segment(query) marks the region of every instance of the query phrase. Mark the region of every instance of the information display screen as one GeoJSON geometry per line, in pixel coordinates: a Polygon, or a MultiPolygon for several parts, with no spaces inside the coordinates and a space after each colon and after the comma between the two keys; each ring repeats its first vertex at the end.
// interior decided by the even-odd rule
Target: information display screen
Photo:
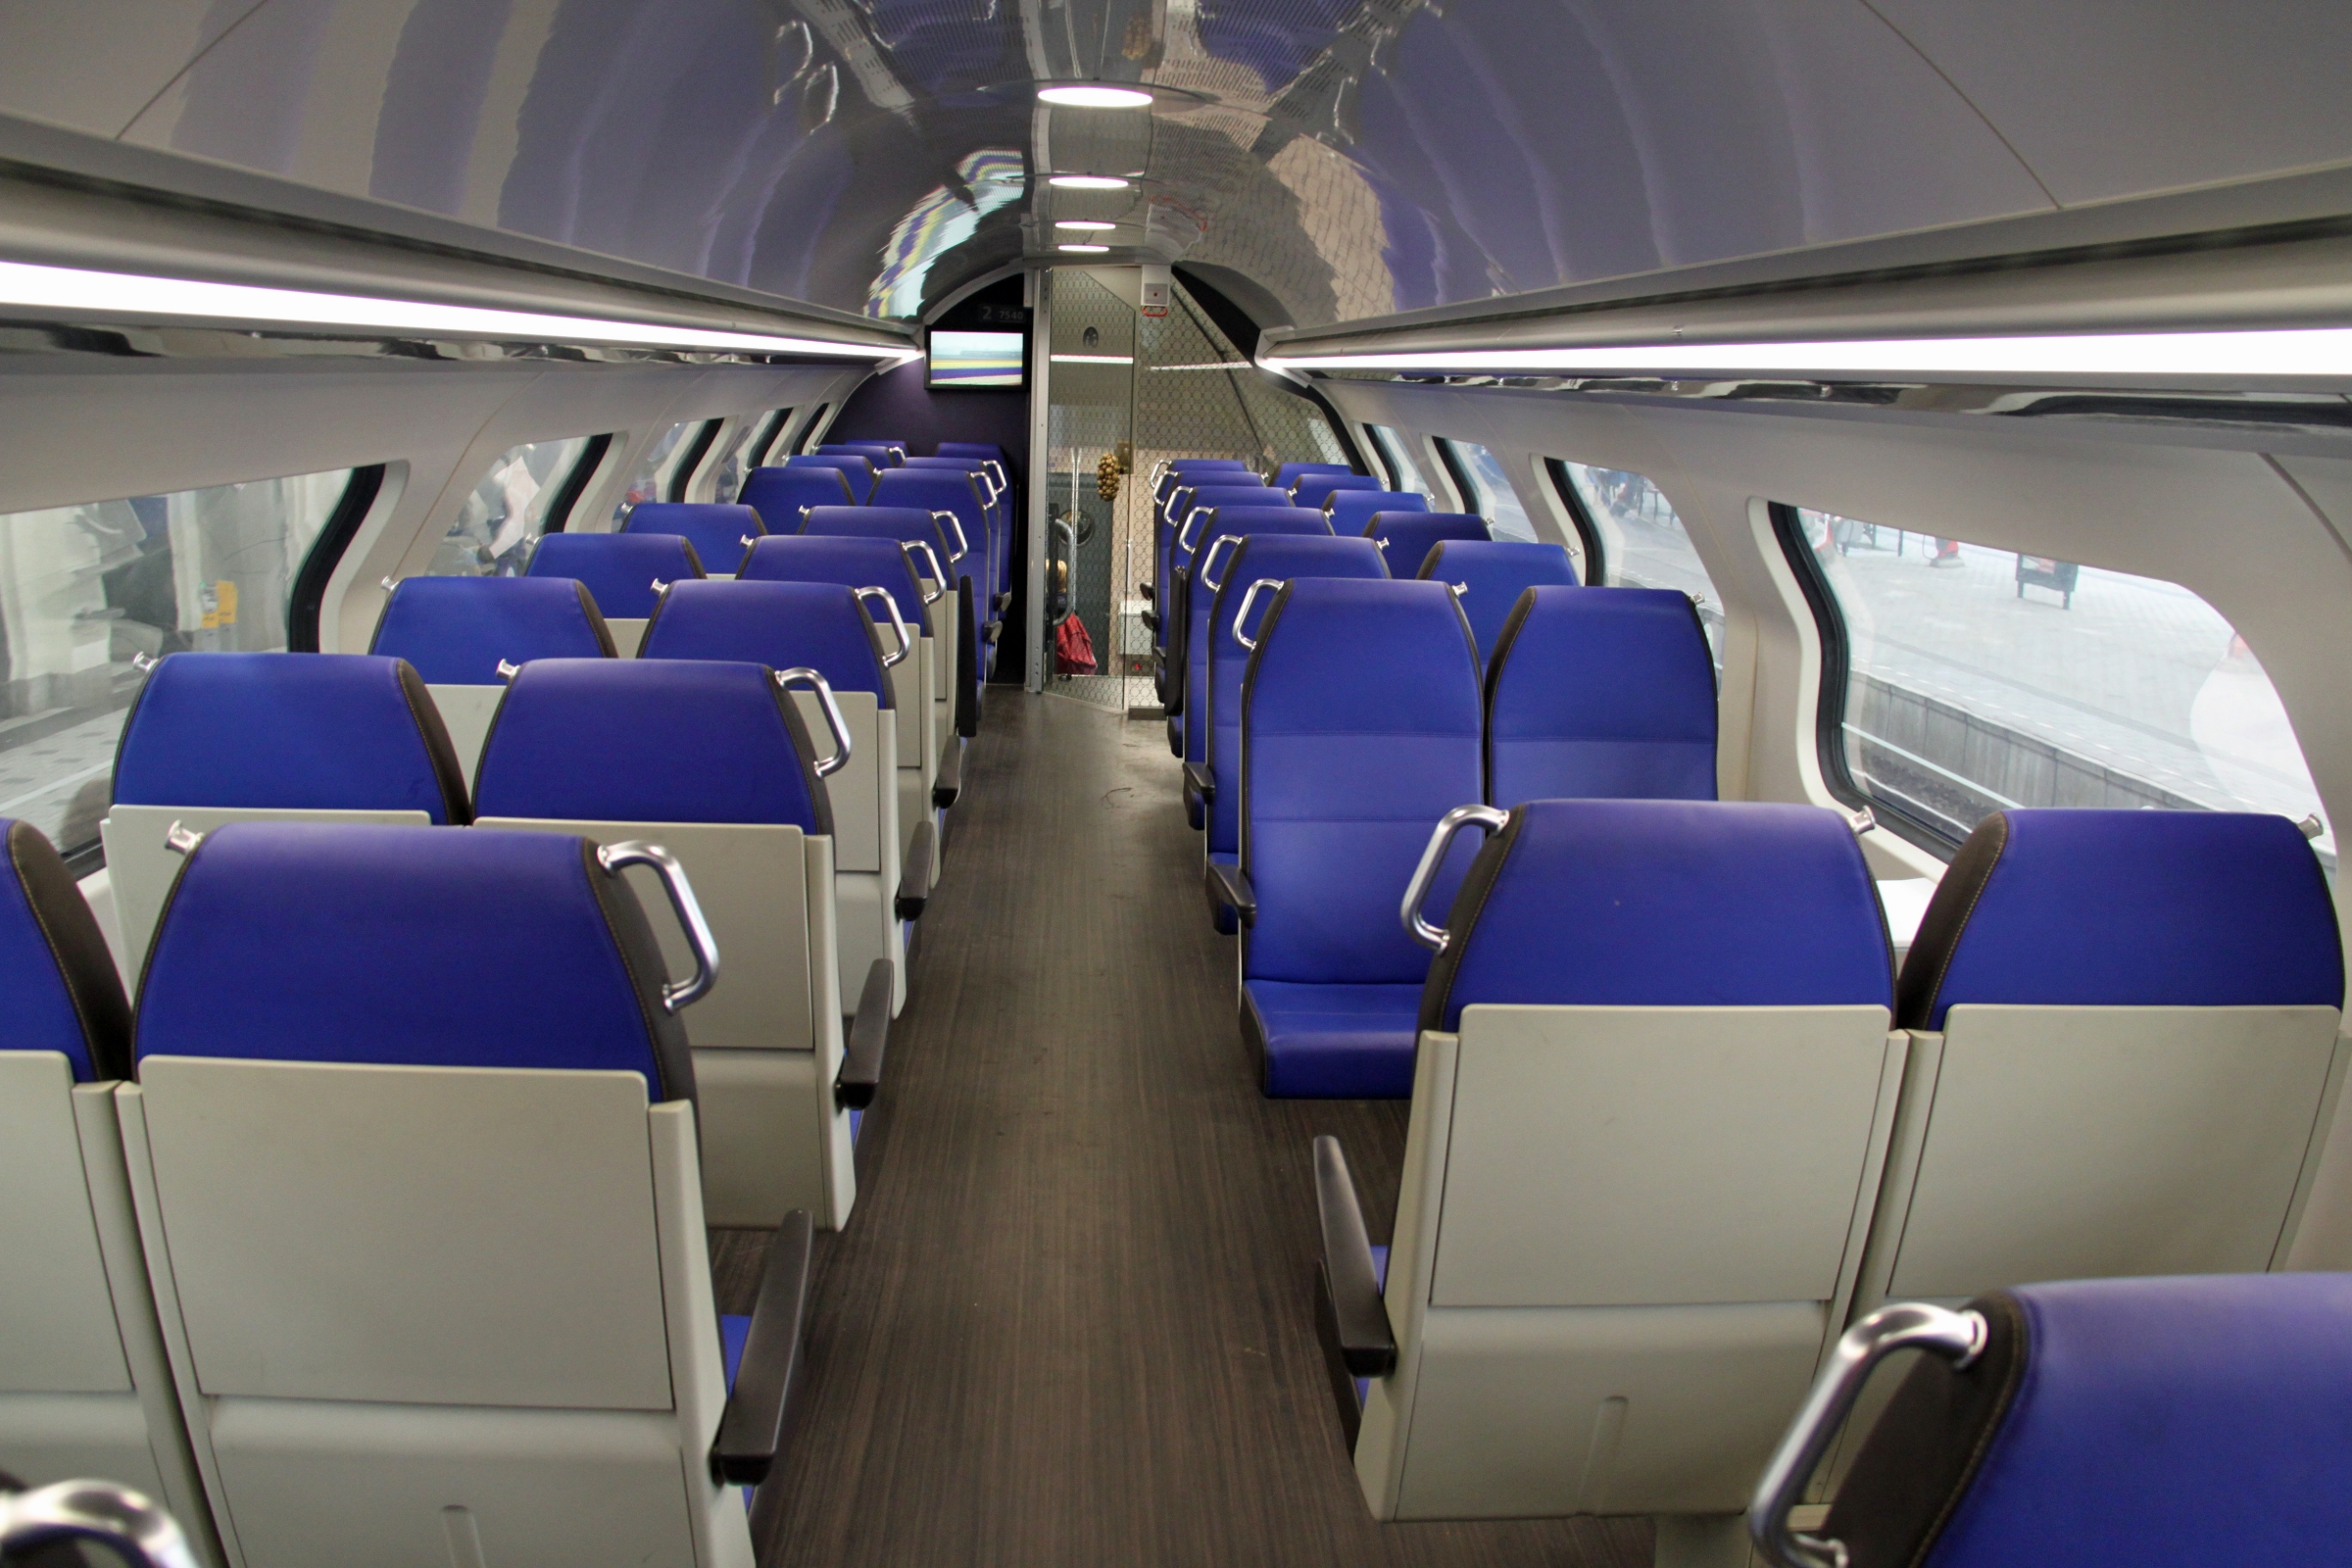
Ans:
{"type": "Polygon", "coordinates": [[[1018,332],[981,331],[933,331],[929,336],[929,385],[936,387],[1018,387],[1023,384],[1025,334],[1018,332]]]}

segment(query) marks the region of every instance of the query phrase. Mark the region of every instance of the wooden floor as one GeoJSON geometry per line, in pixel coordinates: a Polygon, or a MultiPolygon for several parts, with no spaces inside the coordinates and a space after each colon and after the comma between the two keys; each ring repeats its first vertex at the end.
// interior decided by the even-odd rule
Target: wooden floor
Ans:
{"type": "MultiPolygon", "coordinates": [[[[1390,1227],[1405,1122],[1401,1103],[1269,1102],[1259,1097],[1235,1024],[1235,944],[1212,932],[1161,726],[999,687],[969,753],[943,884],[924,920],[909,1004],[894,1028],[880,1101],[863,1125],[858,1206],[846,1233],[821,1239],[802,1414],[787,1454],[753,1511],[764,1563],[816,1567],[1287,1568],[1291,1565],[1638,1565],[1649,1560],[1647,1525],[1627,1521],[1379,1525],[1368,1518],[1340,1436],[1313,1332],[1314,1217],[1309,1138],[1340,1134],[1355,1166],[1376,1239],[1390,1227]]],[[[743,1311],[763,1238],[735,1232],[714,1240],[722,1302],[743,1311]]]]}

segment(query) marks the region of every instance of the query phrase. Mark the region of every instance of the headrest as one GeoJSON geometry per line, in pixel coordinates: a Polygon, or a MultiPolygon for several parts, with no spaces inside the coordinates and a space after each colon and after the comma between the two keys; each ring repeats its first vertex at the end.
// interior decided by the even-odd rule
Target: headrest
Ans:
{"type": "Polygon", "coordinates": [[[1439,513],[1413,510],[1381,510],[1370,514],[1360,532],[1365,536],[1384,543],[1385,552],[1393,559],[1393,574],[1399,576],[1417,576],[1432,549],[1446,541],[1490,541],[1491,533],[1486,519],[1475,514],[1439,513]]]}
{"type": "Polygon", "coordinates": [[[114,801],[127,805],[326,810],[422,810],[436,823],[463,824],[468,819],[461,768],[440,716],[416,670],[404,661],[387,657],[295,653],[189,653],[166,656],[148,676],[124,724],[115,760],[114,801]]]}
{"type": "MultiPolygon", "coordinates": [[[[974,519],[980,517],[983,506],[981,491],[971,472],[927,468],[899,468],[886,471],[878,479],[869,500],[876,507],[936,509],[955,512],[965,520],[967,531],[974,519]]],[[[976,548],[980,541],[975,538],[971,542],[976,548]]]]}
{"type": "Polygon", "coordinates": [[[539,661],[525,666],[510,685],[485,742],[475,783],[476,815],[565,820],[799,825],[807,834],[830,836],[832,827],[827,792],[813,770],[814,752],[795,703],[762,664],[639,658],[625,661],[539,661]]]}
{"type": "Polygon", "coordinates": [[[28,822],[0,817],[0,837],[6,852],[0,870],[0,991],[9,1001],[0,1013],[0,1052],[60,1052],[68,1058],[75,1082],[123,1079],[130,1075],[130,1014],[113,959],[90,907],[51,842],[28,822]]]}
{"type": "Polygon", "coordinates": [[[788,534],[800,531],[803,509],[830,505],[855,505],[858,501],[847,475],[835,467],[760,466],[752,470],[744,482],[738,501],[759,511],[769,534],[788,534]]]}
{"type": "Polygon", "coordinates": [[[1676,590],[1544,586],[1524,590],[1501,630],[1487,675],[1489,797],[1501,806],[1536,796],[1651,797],[1709,801],[1715,795],[1718,702],[1710,650],[1690,598],[1676,590]]]}
{"type": "Polygon", "coordinates": [[[860,454],[803,454],[786,458],[786,467],[830,467],[842,472],[852,491],[852,501],[861,505],[870,498],[876,472],[870,462],[860,454]]]}
{"type": "Polygon", "coordinates": [[[2336,917],[2320,862],[2294,823],[2278,815],[2189,810],[2051,809],[1998,811],[1980,822],[1937,885],[1903,967],[1897,1022],[1902,1027],[1940,1030],[1951,1004],[1985,1004],[2055,1006],[2342,1006],[2345,984],[2336,917]]]}
{"type": "Polygon", "coordinates": [[[1474,656],[1466,623],[1450,592],[1436,583],[1296,576],[1275,598],[1255,633],[1260,646],[1248,668],[1247,722],[1260,733],[1291,735],[1407,732],[1416,734],[1480,733],[1474,656]]]}
{"type": "Polygon", "coordinates": [[[1372,476],[1348,472],[1308,474],[1298,480],[1293,488],[1293,499],[1297,505],[1321,509],[1331,494],[1337,491],[1386,491],[1383,482],[1372,476]]]}
{"type": "Polygon", "coordinates": [[[2331,1561],[2352,1529],[2352,1448],[2343,1415],[2343,1390],[2352,1383],[2352,1275],[2284,1273],[2099,1279],[2010,1288],[1969,1302],[1986,1321],[1984,1346],[1962,1369],[1940,1355],[1922,1355],[1858,1451],[1826,1522],[1814,1533],[1843,1542],[1855,1563],[1932,1562],[1953,1568],[2013,1564],[2282,1562],[2331,1561]]]}
{"type": "MultiPolygon", "coordinates": [[[[1219,584],[1211,612],[1217,631],[1208,643],[1211,657],[1221,662],[1242,656],[1245,651],[1225,632],[1250,585],[1263,579],[1289,580],[1309,577],[1379,579],[1389,576],[1379,551],[1368,540],[1335,538],[1318,528],[1313,531],[1257,531],[1244,537],[1229,564],[1221,558],[1215,564],[1219,584]]],[[[1262,592],[1252,611],[1252,619],[1271,606],[1272,590],[1262,592]]],[[[1300,509],[1291,509],[1310,517],[1315,515],[1300,509]]]]}
{"type": "MultiPolygon", "coordinates": [[[[1176,564],[1181,568],[1189,562],[1204,559],[1203,555],[1219,537],[1246,538],[1261,534],[1330,538],[1330,531],[1321,514],[1310,510],[1279,506],[1246,506],[1227,504],[1209,510],[1193,531],[1193,551],[1176,550],[1176,564]]],[[[1218,579],[1224,578],[1222,560],[1234,547],[1219,552],[1218,579]]]]}
{"type": "Polygon", "coordinates": [[[416,576],[400,580],[384,605],[368,652],[407,660],[428,684],[496,685],[503,680],[498,665],[553,657],[614,657],[614,644],[590,591],[578,580],[542,575],[519,577],[416,576]]]}
{"type": "Polygon", "coordinates": [[[759,541],[745,563],[738,580],[839,583],[853,588],[878,586],[890,591],[907,627],[919,637],[931,630],[914,566],[894,536],[771,535],[759,541]]]}
{"type": "Polygon", "coordinates": [[[750,548],[750,542],[769,531],[758,511],[747,505],[644,502],[632,509],[623,526],[623,532],[681,535],[692,543],[707,572],[733,572],[750,548]]]}
{"type": "Polygon", "coordinates": [[[906,461],[905,453],[887,443],[858,441],[834,444],[820,444],[816,449],[817,453],[826,455],[843,454],[864,456],[878,468],[897,466],[906,461]]]}
{"type": "Polygon", "coordinates": [[[706,574],[692,544],[681,536],[649,533],[576,533],[567,531],[544,536],[535,546],[525,577],[571,578],[583,584],[603,615],[610,618],[643,618],[651,614],[660,590],[654,585],[706,574]]]}
{"type": "Polygon", "coordinates": [[[998,443],[943,442],[936,444],[935,455],[941,457],[968,457],[1002,463],[1005,460],[1003,447],[998,443]]]}
{"type": "Polygon", "coordinates": [[[1890,1005],[1893,963],[1874,881],[1851,828],[1838,813],[1820,808],[1770,803],[1548,800],[1514,807],[1507,826],[1483,847],[1451,904],[1448,942],[1431,965],[1419,1027],[1451,1032],[1466,1005],[1482,1004],[1640,1007],[1890,1005]]]}
{"type": "Polygon", "coordinates": [[[1280,465],[1269,482],[1272,487],[1287,490],[1299,479],[1309,474],[1348,474],[1354,471],[1348,465],[1321,463],[1285,463],[1280,465]]]}
{"type": "Polygon", "coordinates": [[[1537,586],[1575,586],[1578,580],[1571,558],[1563,546],[1552,544],[1456,539],[1438,542],[1421,564],[1417,576],[1463,586],[1462,604],[1484,660],[1491,662],[1504,625],[1526,588],[1537,586]]]}
{"type": "Polygon", "coordinates": [[[639,659],[681,659],[760,663],[777,671],[804,666],[816,669],[836,692],[871,692],[884,710],[892,708],[892,685],[882,663],[885,646],[852,587],[830,582],[739,581],[684,582],[669,589],[648,626],[639,659]]]}
{"type": "MultiPolygon", "coordinates": [[[[956,576],[956,567],[951,558],[954,547],[953,536],[927,509],[913,506],[875,506],[855,508],[817,508],[808,513],[803,531],[805,536],[879,538],[928,544],[938,556],[942,569],[956,576]]],[[[919,574],[929,571],[929,562],[917,561],[915,568],[919,574]]]]}
{"type": "MultiPolygon", "coordinates": [[[[1180,530],[1195,512],[1215,509],[1220,506],[1281,507],[1284,503],[1279,492],[1271,491],[1260,483],[1224,482],[1220,475],[1219,482],[1181,489],[1171,498],[1168,520],[1180,530]]],[[[1200,534],[1196,528],[1193,539],[1198,543],[1200,534]]]]}
{"type": "Polygon", "coordinates": [[[933,456],[907,458],[903,466],[922,470],[975,473],[985,472],[986,466],[985,459],[933,456]]]}
{"type": "Polygon", "coordinates": [[[1426,512],[1430,510],[1427,498],[1414,493],[1373,490],[1343,490],[1328,495],[1321,504],[1336,534],[1364,534],[1371,516],[1384,512],[1426,512]]]}
{"type": "Polygon", "coordinates": [[[638,1071],[653,1101],[692,1099],[692,1063],[681,1021],[662,1007],[662,958],[643,910],[621,877],[605,873],[588,839],[541,833],[240,822],[203,836],[171,891],[141,983],[136,1054],[423,1066],[638,1071]]]}

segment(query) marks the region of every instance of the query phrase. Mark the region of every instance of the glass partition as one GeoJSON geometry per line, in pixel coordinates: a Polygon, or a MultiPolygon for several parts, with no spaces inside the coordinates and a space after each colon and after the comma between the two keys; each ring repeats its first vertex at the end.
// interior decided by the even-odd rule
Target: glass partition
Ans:
{"type": "Polygon", "coordinates": [[[603,437],[585,436],[528,443],[511,449],[497,460],[466,499],[425,572],[436,575],[519,575],[525,569],[532,545],[544,532],[561,527],[564,519],[552,512],[560,502],[567,511],[572,494],[564,483],[582,462],[605,451],[603,437]]]}

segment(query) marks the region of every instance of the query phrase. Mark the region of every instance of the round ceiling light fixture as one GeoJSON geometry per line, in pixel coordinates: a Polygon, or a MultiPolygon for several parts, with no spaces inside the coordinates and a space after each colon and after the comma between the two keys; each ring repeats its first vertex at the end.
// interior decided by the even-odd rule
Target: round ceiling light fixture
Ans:
{"type": "Polygon", "coordinates": [[[1057,246],[1058,251],[1066,253],[1100,254],[1109,252],[1109,245],[1095,243],[1062,243],[1057,246]]]}
{"type": "Polygon", "coordinates": [[[1132,88],[1089,83],[1056,85],[1040,88],[1037,93],[1038,100],[1054,106],[1113,109],[1149,107],[1154,100],[1151,92],[1132,88]]]}
{"type": "Polygon", "coordinates": [[[1055,174],[1049,177],[1049,183],[1055,188],[1093,190],[1123,190],[1129,188],[1129,181],[1123,177],[1092,174],[1055,174]]]}
{"type": "Polygon", "coordinates": [[[1058,229],[1086,231],[1106,231],[1114,229],[1118,224],[1108,220],[1067,219],[1055,220],[1054,226],[1058,229]]]}

